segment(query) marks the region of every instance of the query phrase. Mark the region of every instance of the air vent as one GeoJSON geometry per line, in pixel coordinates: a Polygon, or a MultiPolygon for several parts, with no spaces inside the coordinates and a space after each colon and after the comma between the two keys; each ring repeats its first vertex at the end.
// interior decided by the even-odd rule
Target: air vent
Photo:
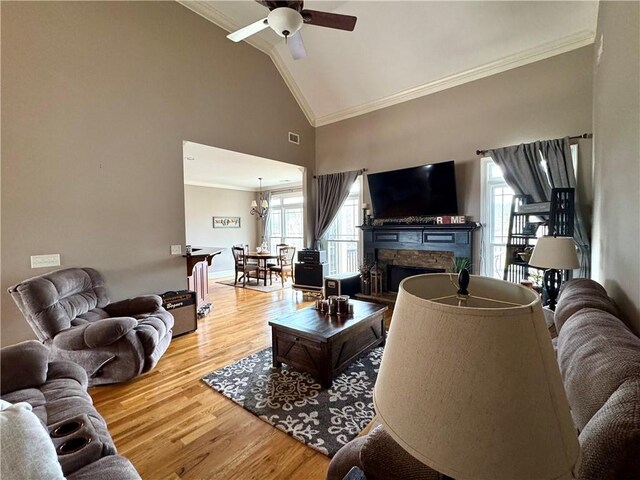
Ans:
{"type": "Polygon", "coordinates": [[[295,143],[293,144],[299,145],[300,141],[300,136],[297,134],[292,132],[288,132],[288,139],[290,143],[295,143]]]}

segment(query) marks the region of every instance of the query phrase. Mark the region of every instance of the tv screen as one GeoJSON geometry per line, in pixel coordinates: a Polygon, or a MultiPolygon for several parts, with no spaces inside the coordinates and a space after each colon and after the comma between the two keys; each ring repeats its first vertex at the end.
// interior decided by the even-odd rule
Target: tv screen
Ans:
{"type": "Polygon", "coordinates": [[[367,175],[373,210],[373,218],[386,218],[418,216],[457,215],[458,211],[454,161],[445,162],[367,175]]]}

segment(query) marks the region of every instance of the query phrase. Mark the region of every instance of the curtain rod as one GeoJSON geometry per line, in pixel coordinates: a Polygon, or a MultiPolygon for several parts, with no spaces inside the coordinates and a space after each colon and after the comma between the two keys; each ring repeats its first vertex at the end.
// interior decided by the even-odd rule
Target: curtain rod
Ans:
{"type": "MultiPolygon", "coordinates": [[[[361,172],[359,173],[361,174],[368,171],[367,170],[366,168],[365,168],[363,168],[357,171],[361,172]]],[[[315,179],[318,177],[315,175],[312,177],[315,179]]]]}
{"type": "MultiPolygon", "coordinates": [[[[590,139],[594,136],[593,135],[592,133],[585,133],[583,134],[569,137],[570,140],[579,139],[590,139]]],[[[484,155],[490,150],[476,150],[476,155],[484,155]]]]}

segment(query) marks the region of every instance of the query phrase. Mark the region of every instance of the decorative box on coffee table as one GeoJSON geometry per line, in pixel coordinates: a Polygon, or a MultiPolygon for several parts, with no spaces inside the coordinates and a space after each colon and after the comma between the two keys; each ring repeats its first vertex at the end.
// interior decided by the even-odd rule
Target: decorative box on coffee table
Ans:
{"type": "Polygon", "coordinates": [[[302,309],[288,316],[269,322],[272,332],[273,366],[279,367],[284,363],[295,369],[307,372],[316,378],[325,387],[330,387],[333,379],[353,361],[370,348],[384,344],[386,333],[384,325],[384,314],[387,309],[384,305],[354,300],[349,300],[354,307],[353,314],[342,315],[322,313],[313,307],[302,309]]]}

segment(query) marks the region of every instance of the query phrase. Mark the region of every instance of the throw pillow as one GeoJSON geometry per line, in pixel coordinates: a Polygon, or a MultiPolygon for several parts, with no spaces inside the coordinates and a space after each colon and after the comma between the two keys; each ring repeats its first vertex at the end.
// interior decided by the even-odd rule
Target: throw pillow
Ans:
{"type": "Polygon", "coordinates": [[[15,404],[0,400],[0,477],[4,480],[20,480],[24,479],[43,480],[52,480],[65,479],[52,441],[47,431],[33,412],[30,404],[23,402],[15,404]]]}

